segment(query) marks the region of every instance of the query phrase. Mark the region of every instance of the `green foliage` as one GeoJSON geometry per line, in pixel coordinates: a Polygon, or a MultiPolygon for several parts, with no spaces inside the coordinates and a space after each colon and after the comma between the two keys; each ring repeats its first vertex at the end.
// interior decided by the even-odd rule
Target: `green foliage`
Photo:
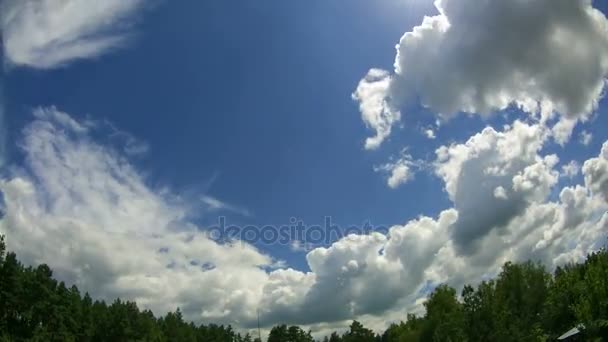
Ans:
{"type": "Polygon", "coordinates": [[[464,287],[460,300],[456,298],[454,290],[444,285],[438,286],[429,296],[425,304],[426,312],[424,317],[408,315],[406,322],[391,325],[382,336],[382,342],[428,341],[551,341],[581,323],[586,327],[580,337],[585,340],[601,340],[608,336],[608,251],[602,250],[588,256],[584,263],[568,265],[557,269],[553,275],[546,272],[542,266],[529,262],[521,264],[506,263],[496,279],[481,282],[476,288],[468,285],[464,287]]]}
{"type": "Polygon", "coordinates": [[[295,326],[288,327],[285,325],[281,325],[272,328],[269,334],[267,342],[314,342],[314,340],[310,334],[310,332],[306,332],[299,327],[295,326]]]}
{"type": "MultiPolygon", "coordinates": [[[[324,342],[492,341],[552,341],[573,327],[581,325],[585,327],[581,335],[582,340],[599,341],[608,336],[608,251],[601,250],[588,256],[584,263],[567,265],[556,269],[552,276],[540,265],[529,262],[520,264],[506,263],[496,278],[482,282],[476,286],[465,286],[459,299],[454,289],[446,285],[437,286],[429,295],[424,305],[426,311],[423,317],[409,314],[404,322],[392,324],[381,336],[354,320],[348,330],[341,335],[335,332],[324,338],[324,342]]],[[[6,252],[4,238],[0,235],[0,341],[77,341],[92,342],[103,341],[200,342],[262,342],[248,334],[243,336],[235,332],[232,327],[211,324],[198,326],[184,320],[180,308],[157,319],[150,310],[140,310],[136,303],[117,299],[109,305],[102,301],[93,301],[88,293],[82,294],[76,286],[69,287],[53,278],[53,271],[46,265],[27,267],[20,263],[14,253],[6,252]]],[[[271,329],[267,342],[314,342],[312,335],[297,326],[279,325],[271,329]]]]}
{"type": "Polygon", "coordinates": [[[4,240],[4,235],[0,235],[0,263],[3,261],[5,252],[6,250],[6,246],[4,240]]]}
{"type": "Polygon", "coordinates": [[[445,285],[440,285],[433,291],[424,305],[426,309],[426,315],[422,326],[421,339],[428,341],[461,341],[465,340],[464,325],[464,317],[462,305],[457,300],[455,290],[445,285]]]}
{"type": "Polygon", "coordinates": [[[350,330],[342,336],[342,341],[347,342],[372,342],[376,341],[376,337],[373,331],[364,327],[361,323],[355,320],[350,326],[350,330]]]}

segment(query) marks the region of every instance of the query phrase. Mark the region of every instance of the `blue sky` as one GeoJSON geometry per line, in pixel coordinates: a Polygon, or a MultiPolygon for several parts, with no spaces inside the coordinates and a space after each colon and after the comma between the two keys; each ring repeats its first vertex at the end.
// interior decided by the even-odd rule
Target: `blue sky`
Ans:
{"type": "MultiPolygon", "coordinates": [[[[394,145],[380,153],[365,153],[362,142],[367,130],[359,118],[357,105],[350,97],[360,78],[370,66],[391,67],[394,51],[393,46],[403,31],[434,10],[426,6],[387,1],[380,3],[354,1],[346,8],[336,2],[316,1],[305,4],[269,2],[245,4],[236,1],[168,3],[141,15],[135,37],[128,47],[110,55],[50,71],[19,69],[7,74],[5,91],[9,100],[9,125],[14,135],[31,120],[31,107],[53,105],[74,116],[106,119],[150,145],[150,153],[134,161],[149,174],[150,184],[165,185],[184,190],[196,188],[233,205],[248,209],[252,217],[233,217],[228,219],[249,224],[287,224],[292,216],[311,224],[321,224],[325,215],[342,225],[359,225],[369,220],[376,224],[394,225],[422,213],[432,215],[449,204],[433,176],[421,175],[413,185],[392,191],[372,168],[407,144],[416,144],[416,155],[433,154],[437,143],[428,141],[414,130],[394,139],[394,145]],[[345,58],[344,51],[358,51],[345,58]],[[409,200],[415,193],[416,201],[409,200]]],[[[297,265],[303,266],[303,254],[285,256],[297,265]]]]}
{"type": "MultiPolygon", "coordinates": [[[[114,26],[76,24],[68,28],[44,21],[44,15],[66,15],[55,0],[46,0],[41,16],[29,14],[15,1],[3,0],[2,28],[4,68],[2,79],[8,150],[3,183],[5,218],[0,226],[10,245],[32,263],[54,259],[52,252],[35,252],[28,246],[31,236],[16,228],[20,223],[37,227],[37,222],[84,222],[93,236],[102,231],[110,242],[122,238],[104,223],[121,224],[105,218],[112,213],[89,207],[81,216],[68,208],[91,205],[107,197],[89,191],[102,175],[122,190],[108,195],[107,208],[135,208],[128,220],[162,206],[160,237],[194,226],[200,232],[223,216],[233,225],[288,225],[292,216],[308,224],[322,224],[326,215],[342,227],[367,223],[386,226],[404,225],[389,237],[416,234],[413,244],[398,248],[384,240],[378,250],[399,250],[400,265],[412,273],[408,258],[425,265],[404,291],[389,286],[407,280],[386,279],[386,305],[379,310],[354,294],[344,299],[362,305],[354,312],[337,312],[322,322],[309,318],[316,312],[300,308],[323,302],[325,292],[335,288],[322,275],[352,269],[374,269],[363,243],[333,242],[324,249],[298,251],[287,245],[255,244],[243,254],[267,267],[260,275],[233,259],[222,272],[254,272],[260,283],[244,301],[251,307],[280,299],[258,295],[270,290],[268,279],[280,278],[289,289],[293,282],[310,286],[291,290],[312,301],[290,311],[282,307],[269,310],[262,319],[272,325],[281,315],[294,323],[312,324],[316,331],[338,326],[350,318],[362,317],[375,327],[415,307],[417,290],[439,282],[462,283],[455,266],[439,262],[427,265],[422,260],[438,260],[449,251],[465,264],[485,265],[467,275],[469,282],[495,270],[505,258],[537,258],[551,267],[599,246],[597,236],[605,235],[604,219],[597,221],[605,207],[603,179],[591,170],[602,166],[601,149],[608,136],[605,99],[597,91],[608,73],[605,2],[579,0],[548,7],[538,21],[520,15],[527,5],[506,5],[494,0],[474,11],[469,0],[418,1],[410,0],[361,1],[191,1],[147,3],[131,0],[125,9],[110,0],[107,11],[95,12],[114,26]],[[587,207],[578,209],[587,219],[568,229],[549,222],[520,245],[506,245],[493,257],[470,248],[495,249],[494,233],[507,231],[545,210],[569,207],[563,190],[575,192],[576,184],[583,186],[587,207]],[[392,130],[377,149],[366,148],[365,139],[374,135],[374,124],[366,126],[359,105],[377,95],[364,94],[352,99],[359,86],[374,83],[362,79],[371,68],[385,69],[377,81],[388,83],[381,91],[382,104],[370,109],[370,115],[381,121],[389,117],[392,130]],[[517,26],[560,28],[581,38],[570,51],[542,34],[526,36],[517,26]],[[41,211],[23,207],[32,217],[21,221],[16,213],[31,191],[18,192],[20,178],[41,193],[33,201],[41,211]],[[482,232],[466,226],[467,219],[479,211],[498,218],[482,232]],[[401,161],[414,176],[393,189],[386,181],[401,161]],[[88,39],[120,37],[120,45],[84,51],[88,39]],[[39,20],[53,39],[40,42],[29,35],[39,20]],[[526,157],[509,155],[509,147],[539,146],[526,157]],[[39,56],[58,54],[55,49],[78,52],[55,63],[39,56]],[[562,142],[555,127],[570,120],[574,125],[562,142]],[[110,164],[101,170],[88,170],[97,155],[110,164]],[[576,174],[569,178],[561,168],[574,159],[577,163],[576,174]],[[424,32],[423,16],[433,16],[438,26],[424,32]],[[400,38],[419,25],[421,34],[401,43],[400,38]],[[547,233],[576,241],[567,249],[547,233]],[[545,253],[520,252],[548,244],[555,248],[545,253]],[[444,248],[433,244],[429,236],[446,236],[444,248]],[[591,26],[568,27],[568,10],[573,19],[591,26]],[[435,152],[443,146],[452,156],[442,161],[435,152]],[[480,132],[487,126],[493,127],[484,137],[507,144],[486,142],[480,132]],[[85,175],[87,192],[77,176],[72,183],[68,174],[85,175]],[[538,111],[519,105],[527,100],[539,105],[538,111]],[[80,167],[69,162],[75,155],[86,159],[80,167]],[[203,198],[222,201],[214,211],[203,198]],[[395,44],[406,58],[396,62],[395,44]],[[503,168],[508,177],[487,174],[503,168]],[[542,119],[540,113],[549,106],[550,119],[542,119]],[[434,32],[443,39],[438,43],[425,32],[434,32]],[[138,147],[140,153],[127,153],[125,146],[138,147]],[[513,21],[503,27],[497,15],[513,21]],[[537,50],[540,57],[516,52],[537,50]],[[140,199],[156,204],[139,208],[140,199]],[[593,137],[585,144],[580,142],[584,133],[593,137]],[[478,170],[484,179],[467,178],[478,170]],[[435,139],[425,136],[426,129],[433,129],[435,139]],[[473,91],[477,97],[465,98],[466,91],[473,91]],[[450,29],[436,28],[449,21],[450,29]],[[53,203],[66,204],[58,210],[53,203]],[[54,155],[45,146],[57,149],[54,155]]],[[[54,265],[60,277],[77,282],[99,296],[126,295],[148,303],[141,289],[123,288],[109,271],[107,288],[90,285],[90,277],[69,273],[79,255],[75,252],[54,265]]],[[[206,307],[220,304],[205,300],[186,310],[192,319],[214,319],[248,326],[252,315],[216,315],[206,307]]],[[[167,294],[172,304],[148,301],[157,312],[167,310],[190,292],[167,294]]],[[[380,276],[362,273],[352,276],[359,289],[380,276]]],[[[83,18],[96,15],[80,0],[70,0],[83,18]]],[[[238,255],[241,251],[226,249],[208,258],[221,269],[223,253],[238,255]]],[[[140,235],[143,231],[126,227],[123,233],[140,235]]],[[[39,229],[47,235],[55,230],[41,223],[39,229]]],[[[138,228],[155,221],[133,221],[138,228]]],[[[528,6],[539,6],[548,1],[536,0],[528,6]]]]}

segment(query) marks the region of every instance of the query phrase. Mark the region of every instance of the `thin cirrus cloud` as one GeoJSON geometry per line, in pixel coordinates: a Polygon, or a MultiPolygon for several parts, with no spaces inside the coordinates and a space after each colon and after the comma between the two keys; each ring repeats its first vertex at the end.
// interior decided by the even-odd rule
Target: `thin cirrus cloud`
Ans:
{"type": "Polygon", "coordinates": [[[593,8],[591,0],[478,1],[472,0],[436,0],[435,5],[440,14],[426,18],[411,31],[404,34],[398,44],[394,72],[371,69],[366,77],[361,80],[352,97],[359,102],[362,119],[375,135],[367,139],[365,145],[366,149],[377,149],[390,134],[392,127],[401,119],[400,106],[408,100],[419,99],[421,105],[444,117],[463,112],[485,115],[514,106],[538,117],[544,123],[552,119],[555,112],[562,115],[553,133],[557,142],[564,144],[570,137],[573,128],[578,121],[585,120],[597,106],[608,74],[608,19],[598,10],[593,8]]]}
{"type": "Polygon", "coordinates": [[[76,0],[4,0],[0,4],[0,27],[5,59],[9,64],[42,69],[48,69],[63,66],[75,60],[95,58],[124,45],[128,39],[133,15],[143,7],[143,0],[110,0],[98,1],[76,0]]]}

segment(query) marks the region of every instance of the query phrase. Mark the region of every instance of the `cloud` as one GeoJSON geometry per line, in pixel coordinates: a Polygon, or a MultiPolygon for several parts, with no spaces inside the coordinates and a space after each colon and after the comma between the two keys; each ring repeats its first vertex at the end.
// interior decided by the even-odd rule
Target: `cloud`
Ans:
{"type": "Polygon", "coordinates": [[[144,5],[142,0],[107,0],[103,1],[71,0],[4,0],[0,5],[0,26],[5,58],[14,65],[45,69],[59,67],[76,60],[94,58],[124,45],[129,36],[128,32],[132,25],[132,16],[144,5]]]}
{"type": "Polygon", "coordinates": [[[569,163],[562,166],[562,175],[569,178],[573,178],[579,174],[581,169],[581,166],[574,160],[573,160],[569,162],[569,163]]]}
{"type": "Polygon", "coordinates": [[[375,136],[366,139],[365,148],[369,150],[377,149],[386,138],[390,135],[393,125],[400,120],[401,115],[400,112],[391,106],[387,93],[391,83],[389,72],[377,69],[371,69],[368,73],[365,78],[361,80],[356,90],[352,96],[354,100],[358,101],[363,121],[370,128],[375,131],[375,136]]]}
{"type": "Polygon", "coordinates": [[[579,142],[585,146],[588,146],[591,142],[593,138],[593,134],[585,130],[582,130],[579,136],[579,142]]]}
{"type": "Polygon", "coordinates": [[[370,127],[376,129],[377,135],[371,139],[375,148],[390,134],[391,126],[399,121],[399,115],[393,115],[404,101],[419,100],[423,106],[445,117],[461,112],[485,115],[515,106],[547,122],[555,112],[562,114],[562,121],[556,129],[556,138],[561,144],[566,140],[577,121],[586,119],[597,106],[608,75],[608,22],[603,14],[592,6],[592,0],[551,0],[513,1],[435,0],[435,6],[440,14],[425,18],[421,24],[403,35],[398,45],[394,73],[373,69],[369,72],[376,76],[371,83],[369,75],[361,81],[355,97],[360,102],[362,115],[370,127]],[[369,117],[382,124],[369,124],[369,117]],[[365,92],[360,91],[362,85],[369,86],[365,92]]]}
{"type": "Polygon", "coordinates": [[[35,120],[24,129],[20,145],[25,157],[25,166],[0,182],[0,189],[4,198],[0,231],[8,236],[8,248],[17,252],[21,260],[28,264],[49,263],[59,279],[75,284],[95,296],[110,300],[117,297],[132,299],[160,314],[180,306],[189,319],[234,323],[254,320],[256,303],[260,300],[263,285],[269,276],[261,267],[271,267],[275,261],[246,243],[220,244],[213,241],[195,224],[187,219],[191,212],[198,209],[166,189],[153,190],[120,150],[97,144],[90,135],[97,127],[80,122],[53,108],[35,110],[35,120]]]}
{"type": "MultiPolygon", "coordinates": [[[[553,155],[541,155],[541,147],[550,135],[542,126],[516,122],[500,132],[488,128],[470,138],[467,142],[444,147],[438,151],[436,167],[455,206],[440,213],[437,218],[421,217],[391,228],[387,234],[350,235],[325,248],[312,249],[306,257],[311,272],[281,270],[271,274],[272,281],[265,287],[261,313],[263,322],[285,321],[316,327],[317,322],[342,322],[353,318],[369,322],[378,329],[404,317],[403,307],[410,311],[419,308],[427,289],[444,282],[459,289],[466,283],[476,283],[497,273],[504,262],[532,260],[541,262],[550,269],[568,262],[580,260],[588,253],[601,247],[608,227],[608,204],[603,196],[590,191],[592,184],[601,183],[608,169],[587,167],[585,177],[592,179],[584,184],[561,189],[558,200],[547,201],[548,195],[558,183],[557,158],[553,155]],[[465,224],[471,224],[472,211],[487,225],[477,225],[471,231],[465,224]],[[460,196],[461,188],[470,199],[460,196]]],[[[597,164],[595,157],[585,165],[597,164]]]]}
{"type": "MultiPolygon", "coordinates": [[[[497,273],[504,262],[534,260],[541,262],[550,269],[568,262],[580,260],[589,252],[601,247],[608,225],[608,206],[604,200],[591,194],[582,186],[563,188],[557,202],[546,202],[540,199],[534,200],[522,210],[500,226],[479,237],[479,248],[463,253],[454,237],[460,219],[458,210],[450,209],[441,212],[437,218],[423,217],[392,227],[388,234],[350,235],[325,248],[317,248],[308,253],[307,260],[311,271],[306,273],[293,270],[280,270],[271,274],[272,281],[264,288],[261,316],[264,323],[278,321],[314,325],[319,322],[343,322],[349,319],[359,319],[382,330],[391,322],[401,320],[405,315],[404,308],[411,311],[419,307],[429,288],[444,282],[459,289],[465,284],[474,284],[497,273]]],[[[491,208],[481,207],[479,211],[491,208]]]]}
{"type": "Polygon", "coordinates": [[[403,153],[399,159],[374,168],[374,171],[386,173],[388,174],[387,183],[390,188],[395,189],[413,180],[415,172],[420,167],[421,161],[414,161],[411,155],[403,153]]]}
{"type": "Polygon", "coordinates": [[[290,246],[290,250],[294,252],[308,252],[313,249],[313,245],[310,243],[303,242],[298,240],[295,240],[291,242],[290,246]]]}
{"type": "MultiPolygon", "coordinates": [[[[153,189],[130,163],[124,149],[104,146],[90,136],[100,127],[94,122],[79,121],[53,108],[35,110],[35,120],[24,129],[20,145],[25,157],[25,164],[0,181],[3,198],[0,232],[7,234],[9,247],[27,264],[49,263],[59,279],[77,285],[94,296],[109,299],[118,297],[133,300],[159,314],[180,307],[188,320],[229,323],[239,328],[255,327],[258,308],[263,326],[281,323],[304,324],[318,332],[343,326],[347,320],[357,318],[381,330],[390,321],[404,318],[404,311],[418,308],[429,287],[444,282],[457,287],[478,281],[497,272],[504,261],[539,260],[549,267],[580,259],[600,245],[608,228],[608,206],[605,195],[608,173],[608,142],[598,157],[585,162],[583,170],[586,185],[562,188],[558,201],[547,201],[547,195],[556,184],[556,157],[539,153],[547,134],[541,126],[517,122],[501,131],[486,129],[460,144],[440,148],[436,168],[454,205],[433,218],[423,216],[390,228],[388,234],[350,235],[325,247],[311,248],[305,257],[310,271],[305,272],[283,267],[276,269],[277,262],[247,243],[218,244],[188,218],[196,207],[169,189],[153,189]],[[475,209],[489,228],[469,230],[462,225],[475,209]],[[462,235],[473,237],[477,248],[463,248],[462,235]],[[493,221],[483,213],[495,210],[498,214],[493,221]],[[461,189],[469,194],[471,199],[461,198],[461,189]]],[[[305,246],[305,240],[294,244],[305,246]]]]}
{"type": "Polygon", "coordinates": [[[466,143],[440,147],[437,151],[436,173],[445,182],[445,189],[460,216],[451,233],[457,247],[468,250],[475,248],[478,240],[495,229],[506,226],[508,222],[527,208],[532,201],[543,201],[557,181],[557,173],[551,169],[557,162],[557,156],[540,157],[539,153],[549,134],[539,125],[530,125],[517,121],[512,126],[506,127],[505,131],[499,133],[490,127],[473,136],[466,143]]]}
{"type": "Polygon", "coordinates": [[[214,197],[207,195],[201,195],[201,201],[206,205],[208,210],[213,211],[226,211],[231,212],[247,217],[251,216],[251,213],[247,209],[236,206],[222,201],[214,197]]]}
{"type": "Polygon", "coordinates": [[[586,186],[593,192],[608,199],[608,142],[605,142],[602,147],[600,155],[596,158],[593,158],[585,162],[582,169],[586,186]]]}
{"type": "Polygon", "coordinates": [[[7,158],[7,132],[4,102],[3,90],[2,81],[0,77],[0,169],[5,165],[7,158]]]}

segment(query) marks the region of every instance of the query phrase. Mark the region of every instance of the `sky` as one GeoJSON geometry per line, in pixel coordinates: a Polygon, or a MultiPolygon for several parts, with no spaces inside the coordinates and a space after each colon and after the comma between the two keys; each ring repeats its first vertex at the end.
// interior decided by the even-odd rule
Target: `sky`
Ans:
{"type": "Polygon", "coordinates": [[[581,0],[477,1],[470,0],[290,1],[217,1],[109,0],[94,4],[85,0],[0,0],[1,70],[0,79],[0,232],[7,236],[7,245],[27,264],[48,263],[57,277],[101,299],[128,298],[160,315],[179,307],[188,320],[223,323],[245,330],[255,327],[258,313],[264,329],[280,323],[303,325],[317,334],[344,327],[354,318],[377,330],[418,311],[429,289],[444,282],[458,288],[495,275],[505,261],[536,260],[550,268],[579,259],[605,245],[608,229],[608,104],[604,98],[608,67],[608,6],[602,1],[581,0]]]}

